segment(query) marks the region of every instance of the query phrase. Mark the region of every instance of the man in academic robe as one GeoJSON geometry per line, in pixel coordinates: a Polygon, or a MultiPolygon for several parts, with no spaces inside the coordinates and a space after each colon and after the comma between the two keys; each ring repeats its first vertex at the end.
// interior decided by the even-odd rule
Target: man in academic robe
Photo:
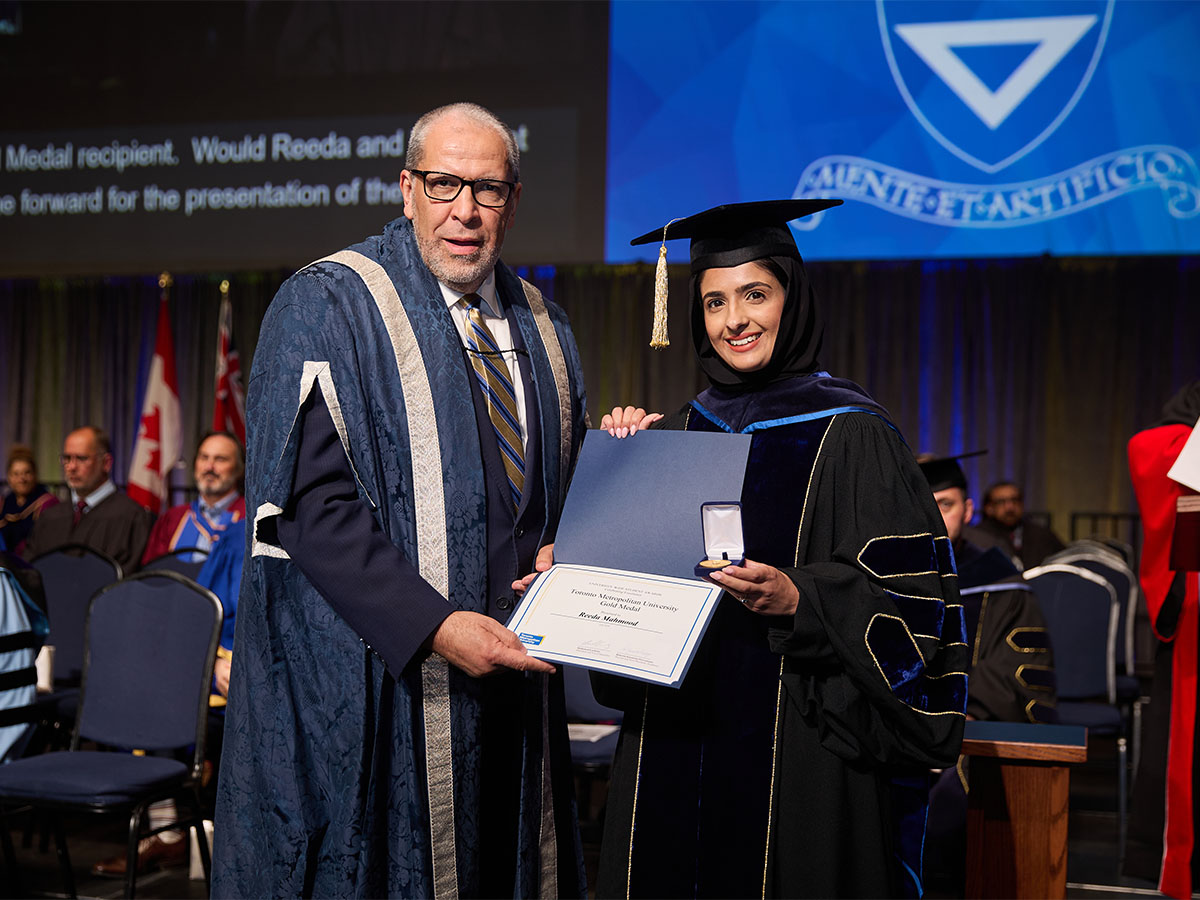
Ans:
{"type": "Polygon", "coordinates": [[[583,883],[560,673],[530,656],[503,623],[514,609],[513,581],[528,572],[555,529],[584,427],[584,393],[576,346],[564,313],[497,260],[520,197],[519,155],[511,130],[481,106],[456,104],[425,114],[412,129],[401,181],[405,213],[376,236],[301,270],[281,287],[265,318],[248,387],[247,487],[248,547],[238,615],[215,832],[213,896],[581,896],[583,883]]]}
{"type": "MultiPolygon", "coordinates": [[[[203,437],[197,448],[194,465],[194,476],[199,495],[193,502],[172,507],[154,523],[142,560],[143,564],[181,548],[192,548],[209,552],[229,525],[245,518],[245,502],[238,488],[244,471],[243,451],[235,436],[226,432],[210,432],[203,437]]],[[[188,561],[202,560],[204,555],[188,553],[188,561]]]]}
{"type": "Polygon", "coordinates": [[[111,443],[105,431],[92,426],[84,426],[69,433],[64,442],[61,459],[65,478],[71,491],[71,502],[50,507],[38,518],[25,549],[25,557],[31,560],[64,544],[73,543],[86,545],[113,558],[127,575],[137,568],[145,548],[151,525],[151,513],[116,488],[110,477],[112,465],[111,443]]]}
{"type": "Polygon", "coordinates": [[[1142,520],[1143,538],[1139,575],[1156,644],[1150,703],[1144,716],[1143,751],[1135,781],[1124,873],[1157,881],[1159,892],[1182,900],[1194,893],[1200,880],[1200,854],[1196,837],[1200,827],[1200,805],[1197,801],[1197,786],[1200,781],[1200,720],[1197,716],[1197,674],[1200,669],[1200,572],[1200,495],[1168,476],[1200,418],[1200,380],[1182,387],[1165,405],[1158,423],[1132,436],[1127,449],[1133,486],[1142,520]]]}
{"type": "MultiPolygon", "coordinates": [[[[985,451],[951,457],[924,454],[917,458],[941,513],[953,551],[969,649],[967,718],[985,721],[1054,722],[1056,697],[1052,652],[1037,597],[1021,579],[1015,567],[999,548],[980,549],[964,537],[964,528],[975,512],[966,477],[959,460],[985,451]]],[[[926,864],[933,881],[949,880],[959,890],[965,882],[966,760],[960,756],[957,767],[943,771],[930,792],[926,864]]]]}
{"type": "Polygon", "coordinates": [[[967,526],[966,533],[969,539],[981,548],[999,547],[1006,553],[1018,570],[1030,569],[1042,564],[1046,558],[1064,549],[1064,543],[1052,530],[1025,516],[1022,490],[1012,481],[1001,481],[989,486],[982,499],[983,518],[978,526],[967,526]]]}

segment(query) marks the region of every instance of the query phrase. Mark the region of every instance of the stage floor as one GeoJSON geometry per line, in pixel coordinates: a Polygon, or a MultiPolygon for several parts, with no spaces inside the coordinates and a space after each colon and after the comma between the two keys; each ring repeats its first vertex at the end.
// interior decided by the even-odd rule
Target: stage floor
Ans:
{"type": "MultiPolygon", "coordinates": [[[[1067,897],[1094,900],[1111,897],[1159,896],[1152,882],[1124,877],[1119,873],[1117,820],[1114,784],[1115,777],[1111,749],[1101,744],[1093,746],[1090,761],[1072,770],[1067,897]]],[[[66,822],[71,860],[79,897],[118,898],[124,894],[122,880],[92,876],[90,869],[94,862],[124,851],[124,820],[88,818],[73,818],[66,822]]],[[[19,826],[11,830],[25,894],[61,892],[62,887],[52,841],[47,852],[38,852],[36,837],[32,848],[21,848],[22,830],[19,826]]],[[[178,898],[196,900],[207,897],[203,881],[190,881],[184,868],[147,873],[138,880],[137,891],[139,898],[178,898]]],[[[593,832],[585,832],[585,852],[589,881],[593,885],[598,849],[593,832]]],[[[954,896],[931,884],[928,895],[932,900],[954,896]]]]}

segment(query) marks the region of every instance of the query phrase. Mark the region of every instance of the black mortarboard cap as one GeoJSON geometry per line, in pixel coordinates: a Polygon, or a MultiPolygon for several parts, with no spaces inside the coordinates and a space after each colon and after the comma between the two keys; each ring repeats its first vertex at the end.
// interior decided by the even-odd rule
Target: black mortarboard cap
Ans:
{"type": "Polygon", "coordinates": [[[982,455],[989,451],[982,449],[945,457],[928,454],[923,454],[916,459],[930,486],[934,493],[954,487],[967,491],[967,481],[959,461],[982,455]]]}
{"type": "Polygon", "coordinates": [[[751,202],[721,205],[671,222],[632,240],[631,246],[661,241],[656,281],[654,334],[650,346],[657,348],[666,346],[666,240],[690,238],[691,271],[695,273],[710,268],[727,268],[772,256],[790,256],[799,259],[800,255],[787,222],[843,204],[841,199],[810,198],[751,202]]]}
{"type": "Polygon", "coordinates": [[[768,256],[799,255],[787,222],[843,204],[841,199],[810,198],[806,199],[774,200],[721,205],[672,222],[632,240],[631,246],[668,240],[691,238],[691,267],[693,272],[714,267],[730,267],[768,256]]]}

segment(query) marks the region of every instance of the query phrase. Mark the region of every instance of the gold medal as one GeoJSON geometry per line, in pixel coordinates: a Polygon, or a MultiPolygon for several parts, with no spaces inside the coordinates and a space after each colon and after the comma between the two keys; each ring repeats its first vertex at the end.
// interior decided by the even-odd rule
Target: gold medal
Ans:
{"type": "Polygon", "coordinates": [[[705,568],[716,569],[725,567],[731,565],[732,561],[727,559],[706,559],[700,561],[699,565],[705,568]]]}

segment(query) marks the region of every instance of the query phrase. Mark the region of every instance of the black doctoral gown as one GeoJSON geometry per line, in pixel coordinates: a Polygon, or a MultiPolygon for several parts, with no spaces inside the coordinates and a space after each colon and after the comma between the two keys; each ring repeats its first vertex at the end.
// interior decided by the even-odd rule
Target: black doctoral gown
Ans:
{"type": "Polygon", "coordinates": [[[980,721],[1056,722],[1056,688],[1052,650],[1036,594],[1021,580],[1017,572],[997,547],[983,550],[964,540],[955,549],[955,559],[970,651],[969,684],[967,714],[980,721]]]}
{"type": "Polygon", "coordinates": [[[820,375],[792,378],[740,396],[708,390],[686,408],[676,428],[753,434],[742,500],[746,556],[778,567],[795,582],[801,597],[794,617],[760,617],[724,595],[681,690],[609,678],[595,678],[600,701],[626,710],[610,792],[598,888],[601,897],[918,896],[929,768],[952,765],[959,750],[964,720],[966,647],[948,540],[927,484],[887,415],[855,385],[820,375]]]}

